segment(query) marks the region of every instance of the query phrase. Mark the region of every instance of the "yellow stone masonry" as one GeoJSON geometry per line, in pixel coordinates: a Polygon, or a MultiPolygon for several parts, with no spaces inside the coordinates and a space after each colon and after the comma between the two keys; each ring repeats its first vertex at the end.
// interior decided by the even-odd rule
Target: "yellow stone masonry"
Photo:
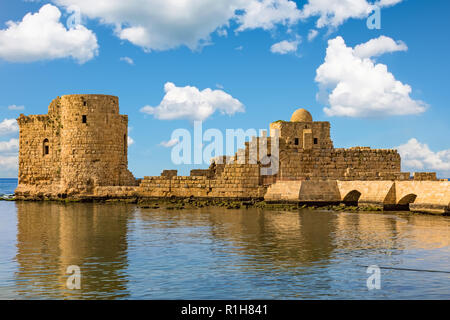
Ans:
{"type": "Polygon", "coordinates": [[[209,168],[192,170],[189,177],[178,176],[176,170],[164,170],[161,175],[136,180],[128,169],[127,151],[128,117],[120,114],[118,97],[105,95],[78,94],[58,97],[51,102],[45,115],[22,115],[17,119],[20,129],[19,172],[19,185],[15,192],[16,199],[97,198],[144,198],[177,197],[260,199],[264,198],[269,201],[318,202],[335,202],[356,203],[362,205],[410,205],[411,209],[438,212],[448,212],[450,204],[450,186],[448,182],[437,180],[436,173],[415,173],[411,178],[409,172],[401,172],[401,159],[397,151],[390,149],[372,149],[368,147],[355,147],[347,149],[335,149],[330,136],[330,122],[314,121],[306,109],[298,109],[289,121],[278,121],[270,123],[270,137],[254,137],[232,157],[223,156],[213,159],[209,168]],[[278,165],[279,170],[264,172],[269,166],[262,161],[268,159],[278,165]],[[272,154],[271,148],[278,139],[279,152],[272,154]],[[267,149],[265,159],[261,159],[260,148],[267,149]]]}

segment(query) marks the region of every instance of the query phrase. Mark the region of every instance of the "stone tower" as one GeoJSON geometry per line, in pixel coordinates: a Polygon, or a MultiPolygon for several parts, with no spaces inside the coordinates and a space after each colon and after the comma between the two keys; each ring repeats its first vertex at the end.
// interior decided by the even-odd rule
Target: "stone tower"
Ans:
{"type": "Polygon", "coordinates": [[[313,121],[311,114],[306,109],[297,109],[293,114],[290,121],[278,121],[270,124],[271,135],[274,135],[274,130],[278,130],[279,132],[281,142],[285,148],[301,150],[322,149],[333,149],[333,143],[330,137],[330,123],[323,121],[313,121]]]}
{"type": "Polygon", "coordinates": [[[18,119],[20,130],[19,173],[19,185],[15,194],[34,192],[33,188],[39,188],[44,195],[64,197],[65,194],[82,193],[91,193],[95,186],[112,186],[135,185],[135,180],[132,174],[127,170],[128,130],[128,116],[119,114],[118,97],[105,95],[81,95],[68,95],[56,98],[50,103],[48,115],[35,115],[27,116],[21,115],[18,119]]]}

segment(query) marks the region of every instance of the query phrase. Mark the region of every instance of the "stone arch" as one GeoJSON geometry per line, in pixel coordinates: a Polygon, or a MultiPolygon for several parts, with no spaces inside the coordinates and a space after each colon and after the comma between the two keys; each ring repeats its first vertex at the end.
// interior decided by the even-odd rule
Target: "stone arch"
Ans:
{"type": "Polygon", "coordinates": [[[416,201],[417,195],[412,193],[410,194],[408,194],[401,198],[398,202],[399,205],[409,205],[410,203],[414,203],[415,199],[416,201]]]}
{"type": "Polygon", "coordinates": [[[50,152],[50,148],[49,141],[46,137],[43,141],[42,146],[42,152],[43,156],[48,155],[50,152]]]}
{"type": "Polygon", "coordinates": [[[412,193],[411,193],[404,196],[398,201],[397,208],[400,210],[410,210],[410,204],[415,202],[417,195],[412,193]]]}
{"type": "Polygon", "coordinates": [[[353,190],[349,192],[344,196],[343,201],[344,203],[353,205],[357,205],[359,200],[361,196],[361,192],[360,192],[357,190],[353,190]]]}

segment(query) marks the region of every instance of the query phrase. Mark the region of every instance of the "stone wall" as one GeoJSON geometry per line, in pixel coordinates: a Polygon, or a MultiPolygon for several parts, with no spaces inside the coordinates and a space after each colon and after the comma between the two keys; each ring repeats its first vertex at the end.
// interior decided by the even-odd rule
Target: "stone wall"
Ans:
{"type": "Polygon", "coordinates": [[[55,99],[49,106],[49,111],[47,115],[34,115],[26,116],[22,114],[17,120],[19,127],[19,163],[18,186],[15,194],[24,193],[29,194],[58,192],[60,186],[61,170],[61,115],[59,105],[59,100],[55,99]]]}
{"type": "Polygon", "coordinates": [[[336,179],[347,180],[388,180],[409,179],[409,173],[401,173],[400,168],[401,162],[400,155],[394,150],[349,149],[324,149],[298,150],[292,151],[285,147],[280,142],[280,167],[279,178],[322,180],[336,179]]]}
{"type": "Polygon", "coordinates": [[[271,136],[279,135],[280,169],[277,177],[282,180],[327,180],[331,179],[352,180],[409,180],[409,173],[401,173],[401,161],[400,156],[396,150],[388,149],[378,149],[374,150],[367,147],[356,147],[348,149],[335,149],[330,136],[330,122],[295,122],[277,121],[270,125],[271,136]]]}
{"type": "Polygon", "coordinates": [[[418,181],[437,181],[437,179],[436,172],[415,172],[413,175],[413,180],[418,181]]]}
{"type": "Polygon", "coordinates": [[[266,188],[260,185],[259,180],[260,178],[258,165],[240,164],[228,164],[223,166],[223,171],[213,178],[209,178],[209,174],[194,176],[158,176],[144,177],[138,189],[139,194],[143,197],[189,197],[212,198],[263,198],[266,188]]]}
{"type": "Polygon", "coordinates": [[[16,195],[25,195],[39,188],[41,193],[60,196],[82,193],[92,193],[95,186],[106,186],[135,185],[135,179],[127,168],[127,141],[128,119],[126,115],[119,115],[118,97],[102,95],[69,95],[56,98],[49,106],[49,111],[47,115],[20,116],[17,120],[20,128],[19,175],[19,185],[16,191],[16,195]]]}

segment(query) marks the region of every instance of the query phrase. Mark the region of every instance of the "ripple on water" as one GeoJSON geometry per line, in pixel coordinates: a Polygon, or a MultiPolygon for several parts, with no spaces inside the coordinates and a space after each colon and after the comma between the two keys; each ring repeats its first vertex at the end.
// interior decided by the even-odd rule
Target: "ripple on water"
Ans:
{"type": "Polygon", "coordinates": [[[263,211],[255,209],[229,210],[218,208],[206,208],[182,211],[138,208],[134,205],[116,204],[81,204],[0,202],[0,299],[42,299],[46,298],[69,299],[122,299],[131,298],[154,299],[330,299],[371,299],[450,298],[450,274],[386,270],[381,271],[381,290],[368,291],[366,285],[367,275],[365,265],[407,268],[449,270],[449,217],[401,214],[364,214],[311,211],[287,212],[263,211]],[[66,289],[67,269],[69,265],[79,265],[82,275],[82,287],[79,291],[66,289]]]}

